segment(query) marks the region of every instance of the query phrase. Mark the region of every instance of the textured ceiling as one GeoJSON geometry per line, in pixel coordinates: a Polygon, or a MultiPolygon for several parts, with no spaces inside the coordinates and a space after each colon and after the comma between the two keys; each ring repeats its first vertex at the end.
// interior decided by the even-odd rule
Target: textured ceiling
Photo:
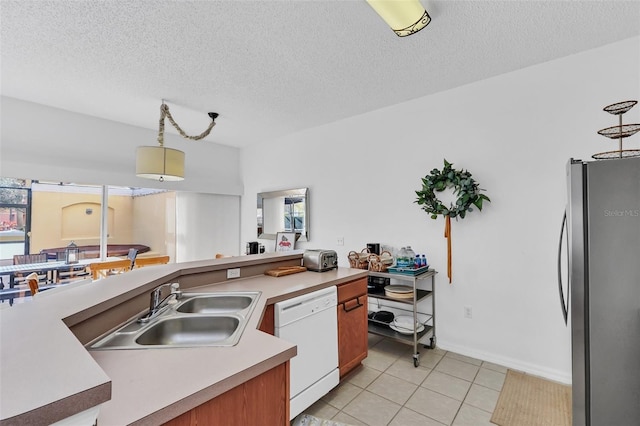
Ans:
{"type": "Polygon", "coordinates": [[[422,1],[433,19],[429,26],[415,35],[399,39],[364,0],[168,1],[120,0],[98,1],[1,1],[1,90],[4,95],[156,130],[161,99],[166,99],[176,120],[190,134],[199,134],[209,123],[206,111],[221,113],[208,141],[234,146],[265,143],[276,137],[299,131],[635,36],[640,35],[640,1],[488,1],[422,1]]]}

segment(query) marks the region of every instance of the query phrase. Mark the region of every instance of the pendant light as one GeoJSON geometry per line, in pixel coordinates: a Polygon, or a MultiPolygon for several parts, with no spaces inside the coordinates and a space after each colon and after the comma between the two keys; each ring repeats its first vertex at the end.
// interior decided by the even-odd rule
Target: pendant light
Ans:
{"type": "Polygon", "coordinates": [[[163,101],[161,107],[161,113],[159,122],[158,143],[159,146],[138,146],[136,156],[136,176],[149,179],[158,180],[161,182],[168,181],[179,181],[184,179],[184,167],[185,155],[183,151],[164,147],[164,118],[168,118],[170,122],[184,138],[195,140],[200,140],[207,136],[215,125],[215,120],[219,115],[213,112],[207,113],[212,121],[204,132],[197,136],[188,136],[177,124],[169,111],[169,107],[163,101]]]}
{"type": "Polygon", "coordinates": [[[431,19],[428,13],[418,0],[366,0],[369,4],[385,21],[398,36],[403,37],[416,33],[425,27],[430,23],[431,19]]]}

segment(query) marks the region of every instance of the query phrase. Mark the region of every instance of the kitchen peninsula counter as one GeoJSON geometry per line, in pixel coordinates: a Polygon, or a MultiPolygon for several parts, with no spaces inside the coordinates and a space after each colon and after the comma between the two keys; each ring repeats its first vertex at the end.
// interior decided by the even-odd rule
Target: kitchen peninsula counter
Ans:
{"type": "Polygon", "coordinates": [[[18,424],[49,423],[68,417],[102,403],[98,419],[99,425],[157,424],[170,420],[223,393],[287,361],[297,353],[295,345],[257,330],[267,305],[312,291],[364,277],[368,271],[343,268],[322,273],[306,272],[275,278],[261,273],[277,264],[300,264],[302,253],[291,254],[264,254],[168,265],[136,270],[106,279],[41,293],[30,302],[0,310],[0,425],[18,424]],[[183,292],[236,291],[260,291],[260,296],[238,344],[232,347],[213,347],[87,351],[84,346],[88,327],[81,326],[102,315],[109,315],[137,298],[148,300],[149,291],[158,285],[167,282],[180,282],[183,292]],[[240,267],[248,276],[214,283],[216,274],[226,274],[226,269],[240,267]]]}

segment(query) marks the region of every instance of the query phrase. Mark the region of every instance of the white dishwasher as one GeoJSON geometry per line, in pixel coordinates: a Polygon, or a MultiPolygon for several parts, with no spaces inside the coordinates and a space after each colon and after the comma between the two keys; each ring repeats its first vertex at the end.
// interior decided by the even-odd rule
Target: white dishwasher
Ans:
{"type": "Polygon", "coordinates": [[[334,286],[290,299],[275,304],[275,335],[297,345],[297,356],[290,360],[290,420],[321,398],[339,383],[338,355],[337,316],[337,288],[334,286]]]}

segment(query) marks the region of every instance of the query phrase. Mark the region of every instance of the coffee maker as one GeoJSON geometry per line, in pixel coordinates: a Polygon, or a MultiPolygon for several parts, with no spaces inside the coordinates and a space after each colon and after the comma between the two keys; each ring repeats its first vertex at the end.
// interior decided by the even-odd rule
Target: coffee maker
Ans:
{"type": "Polygon", "coordinates": [[[380,255],[380,243],[367,243],[367,248],[371,254],[372,253],[378,255],[380,255]]]}
{"type": "Polygon", "coordinates": [[[248,242],[246,245],[246,253],[247,255],[254,254],[258,254],[259,252],[259,248],[260,244],[257,242],[248,242]]]}
{"type": "Polygon", "coordinates": [[[249,255],[252,254],[261,254],[265,253],[265,247],[262,243],[254,242],[248,242],[246,245],[246,249],[245,254],[249,255]]]}

